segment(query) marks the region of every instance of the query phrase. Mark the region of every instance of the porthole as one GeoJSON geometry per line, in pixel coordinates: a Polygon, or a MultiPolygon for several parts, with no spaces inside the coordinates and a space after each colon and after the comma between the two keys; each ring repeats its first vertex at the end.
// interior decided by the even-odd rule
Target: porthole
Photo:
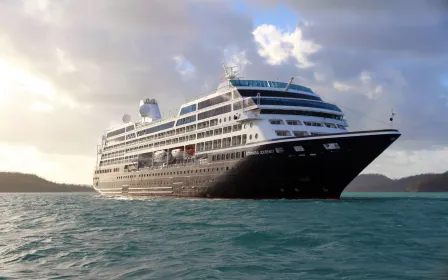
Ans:
{"type": "Polygon", "coordinates": [[[255,136],[255,139],[258,139],[258,134],[256,132],[255,136]]]}
{"type": "Polygon", "coordinates": [[[243,128],[244,127],[245,130],[247,128],[247,124],[244,124],[243,128]]]}
{"type": "Polygon", "coordinates": [[[253,126],[253,123],[250,123],[250,128],[254,127],[253,126]]]}
{"type": "Polygon", "coordinates": [[[250,133],[249,137],[249,140],[252,140],[252,135],[250,133]]]}

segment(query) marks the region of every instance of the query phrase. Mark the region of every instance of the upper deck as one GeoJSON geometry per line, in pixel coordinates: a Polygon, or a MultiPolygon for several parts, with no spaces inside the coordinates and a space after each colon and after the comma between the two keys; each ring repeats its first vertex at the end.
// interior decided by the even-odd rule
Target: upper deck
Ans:
{"type": "Polygon", "coordinates": [[[159,109],[156,101],[150,102],[141,103],[140,112],[142,119],[139,121],[126,123],[106,131],[105,136],[106,140],[120,141],[127,140],[149,134],[194,123],[218,115],[226,114],[238,109],[251,110],[257,110],[261,113],[282,110],[301,115],[328,116],[335,119],[342,119],[343,112],[335,105],[324,102],[311,88],[305,86],[292,83],[294,78],[290,79],[288,83],[277,81],[242,79],[234,69],[223,64],[226,79],[218,85],[217,89],[210,93],[193,99],[181,105],[176,116],[164,119],[160,118],[159,109]],[[142,114],[142,107],[145,114],[142,114]],[[291,111],[292,107],[296,111],[291,111]]]}

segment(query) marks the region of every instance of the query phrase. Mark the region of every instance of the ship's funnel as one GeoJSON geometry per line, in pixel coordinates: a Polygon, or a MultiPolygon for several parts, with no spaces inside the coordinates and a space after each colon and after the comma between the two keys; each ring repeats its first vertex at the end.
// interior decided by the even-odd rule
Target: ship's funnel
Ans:
{"type": "Polygon", "coordinates": [[[143,120],[147,122],[151,122],[156,121],[161,119],[161,116],[159,107],[156,100],[147,98],[145,99],[140,101],[139,113],[143,120]]]}

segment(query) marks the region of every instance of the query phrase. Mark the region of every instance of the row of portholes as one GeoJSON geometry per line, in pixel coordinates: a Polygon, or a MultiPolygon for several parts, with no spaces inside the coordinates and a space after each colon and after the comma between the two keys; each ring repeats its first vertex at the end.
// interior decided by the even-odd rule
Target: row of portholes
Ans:
{"type": "MultiPolygon", "coordinates": [[[[138,177],[164,176],[175,175],[187,174],[207,172],[215,172],[220,171],[229,170],[229,167],[220,167],[218,168],[198,169],[188,170],[180,171],[166,172],[160,173],[156,173],[140,174],[138,177]]],[[[127,177],[125,176],[120,176],[116,178],[118,179],[122,179],[127,177]]],[[[134,177],[137,175],[133,175],[134,177]]],[[[233,167],[230,168],[233,169],[233,167]]]]}
{"type": "MultiPolygon", "coordinates": [[[[249,124],[250,128],[254,127],[253,126],[253,123],[252,122],[249,124]]],[[[244,124],[243,128],[246,129],[247,128],[247,124],[244,124]]]]}
{"type": "MultiPolygon", "coordinates": [[[[258,139],[258,133],[255,133],[254,138],[254,139],[258,139]]],[[[251,122],[249,125],[250,129],[251,128],[253,127],[253,123],[251,122]]],[[[249,135],[249,140],[252,140],[252,134],[249,135]]],[[[244,124],[243,128],[245,129],[247,128],[247,124],[244,124]]]]}
{"type": "MultiPolygon", "coordinates": [[[[258,134],[257,132],[254,136],[254,139],[258,139],[258,134]]],[[[252,134],[249,135],[249,140],[252,140],[252,134]]]]}
{"type": "MultiPolygon", "coordinates": [[[[153,181],[145,180],[145,181],[129,183],[131,187],[136,187],[134,186],[140,187],[146,185],[150,186],[159,185],[170,185],[173,183],[170,181],[153,181]]],[[[215,180],[216,179],[204,180],[203,179],[201,180],[195,180],[194,183],[203,183],[214,182],[215,180]]],[[[119,187],[114,184],[113,183],[112,188],[117,188],[119,187]]],[[[200,179],[202,178],[198,178],[200,179]]],[[[144,189],[143,191],[145,191],[144,189]]],[[[135,190],[134,191],[135,193],[135,190]]]]}

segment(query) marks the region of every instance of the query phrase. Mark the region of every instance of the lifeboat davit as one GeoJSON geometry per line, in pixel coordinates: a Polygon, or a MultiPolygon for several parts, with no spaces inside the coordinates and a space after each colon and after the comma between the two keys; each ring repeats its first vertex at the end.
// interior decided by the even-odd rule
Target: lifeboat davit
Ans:
{"type": "Polygon", "coordinates": [[[195,150],[194,146],[189,146],[188,148],[187,146],[186,152],[188,156],[193,156],[195,154],[195,150]]]}

